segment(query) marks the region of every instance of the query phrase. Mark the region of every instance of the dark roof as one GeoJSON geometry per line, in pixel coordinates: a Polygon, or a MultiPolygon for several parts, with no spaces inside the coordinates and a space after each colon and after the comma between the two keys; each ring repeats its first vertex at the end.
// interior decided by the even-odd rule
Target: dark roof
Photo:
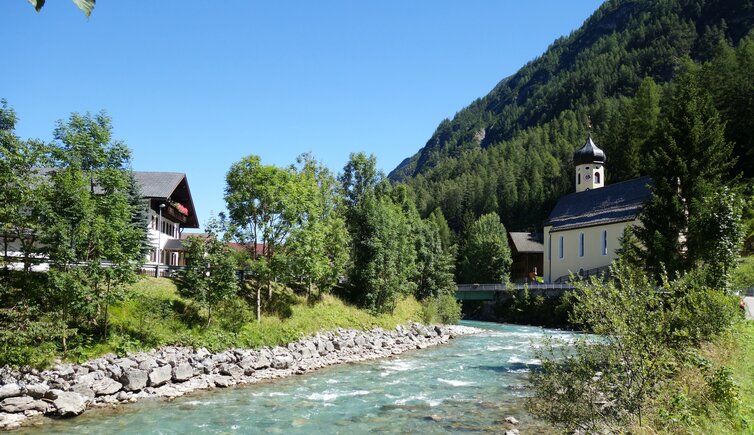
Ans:
{"type": "Polygon", "coordinates": [[[184,173],[166,172],[151,172],[133,171],[134,177],[141,189],[143,196],[149,198],[167,198],[171,196],[182,180],[186,177],[184,173]]]}
{"type": "MultiPolygon", "coordinates": [[[[192,228],[199,228],[198,218],[196,212],[185,173],[167,172],[155,172],[133,171],[134,178],[140,188],[143,197],[153,199],[157,201],[171,199],[179,202],[188,208],[189,212],[186,223],[181,226],[192,228]]],[[[37,172],[42,175],[49,176],[55,171],[55,168],[36,168],[37,172]]],[[[95,193],[103,193],[99,187],[95,185],[95,193]]]]}
{"type": "Polygon", "coordinates": [[[566,195],[559,200],[544,226],[552,226],[551,232],[583,227],[634,220],[650,196],[649,184],[651,180],[648,176],[610,185],[604,187],[566,195]]]}
{"type": "Polygon", "coordinates": [[[515,251],[519,253],[544,253],[543,237],[543,233],[515,232],[509,232],[509,237],[515,251]]]}
{"type": "Polygon", "coordinates": [[[574,165],[594,163],[604,163],[606,159],[605,152],[595,144],[590,135],[585,144],[574,153],[574,165]]]}

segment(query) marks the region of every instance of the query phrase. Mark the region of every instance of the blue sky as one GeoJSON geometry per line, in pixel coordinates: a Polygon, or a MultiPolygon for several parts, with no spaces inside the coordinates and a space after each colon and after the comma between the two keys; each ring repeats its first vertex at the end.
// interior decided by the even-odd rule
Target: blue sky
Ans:
{"type": "Polygon", "coordinates": [[[113,119],[115,136],[132,148],[134,170],[186,172],[201,222],[223,208],[224,175],[232,163],[249,154],[258,154],[264,163],[286,166],[303,152],[311,152],[336,173],[344,166],[350,152],[363,151],[377,155],[379,167],[387,173],[423,146],[440,122],[491,90],[497,82],[543,52],[556,38],[578,28],[602,1],[597,0],[457,1],[434,0],[332,1],[135,1],[100,0],[88,21],[69,0],[52,0],[37,14],[26,0],[1,0],[0,5],[0,40],[5,41],[0,69],[0,93],[18,113],[17,135],[51,141],[55,121],[75,112],[106,110],[113,119]]]}

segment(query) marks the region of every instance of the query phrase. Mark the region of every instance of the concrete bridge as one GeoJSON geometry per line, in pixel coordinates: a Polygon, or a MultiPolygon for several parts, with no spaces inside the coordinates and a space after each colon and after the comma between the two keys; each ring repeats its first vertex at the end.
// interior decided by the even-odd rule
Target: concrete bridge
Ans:
{"type": "Polygon", "coordinates": [[[461,284],[457,285],[456,298],[462,301],[501,301],[520,294],[527,290],[531,297],[541,296],[546,297],[558,297],[569,291],[574,289],[572,285],[568,283],[560,284],[541,284],[537,283],[525,284],[508,284],[498,283],[496,284],[461,284]]]}

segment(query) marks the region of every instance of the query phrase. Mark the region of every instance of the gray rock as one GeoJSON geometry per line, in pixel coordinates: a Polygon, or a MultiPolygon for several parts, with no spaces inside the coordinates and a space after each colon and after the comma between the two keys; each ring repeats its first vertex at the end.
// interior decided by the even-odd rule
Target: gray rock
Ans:
{"type": "Polygon", "coordinates": [[[155,368],[150,372],[149,377],[149,386],[159,386],[171,380],[172,376],[172,368],[169,364],[164,366],[155,368]]]}
{"type": "Polygon", "coordinates": [[[217,387],[226,388],[232,386],[236,384],[236,381],[230,376],[214,376],[213,375],[212,380],[217,387]]]}
{"type": "Polygon", "coordinates": [[[74,376],[75,372],[72,365],[70,364],[65,364],[63,365],[59,365],[56,367],[56,371],[59,377],[67,380],[71,380],[74,376]]]}
{"type": "Polygon", "coordinates": [[[187,362],[183,362],[178,364],[173,370],[172,377],[173,381],[182,382],[187,380],[193,377],[194,371],[193,367],[187,362]]]}
{"type": "Polygon", "coordinates": [[[219,372],[220,374],[233,377],[235,379],[240,379],[244,374],[245,370],[237,365],[233,364],[224,364],[220,367],[219,372]]]}
{"type": "Polygon", "coordinates": [[[120,391],[123,386],[121,383],[114,380],[110,378],[104,378],[97,381],[92,385],[92,389],[96,396],[112,395],[120,391]]]}
{"type": "Polygon", "coordinates": [[[513,429],[506,430],[504,433],[504,435],[519,435],[519,433],[518,429],[513,428],[513,429]]]}
{"type": "Polygon", "coordinates": [[[60,391],[55,394],[55,398],[52,403],[55,409],[55,413],[60,416],[75,416],[83,413],[86,408],[86,399],[78,393],[72,392],[64,392],[60,391]]]}
{"type": "Polygon", "coordinates": [[[253,367],[256,370],[263,369],[269,367],[271,364],[270,360],[266,355],[262,354],[260,354],[255,363],[253,367]]]}
{"type": "Polygon", "coordinates": [[[72,391],[84,397],[89,401],[95,398],[95,393],[90,385],[82,384],[77,384],[72,387],[72,391]]]}
{"type": "Polygon", "coordinates": [[[120,391],[122,392],[118,393],[116,397],[118,401],[125,402],[125,401],[129,401],[130,399],[133,395],[134,394],[130,392],[120,391]]]}
{"type": "Polygon", "coordinates": [[[272,362],[272,366],[276,369],[285,369],[289,368],[293,364],[294,360],[292,356],[288,355],[279,355],[274,358],[272,362]]]}
{"type": "Polygon", "coordinates": [[[137,369],[126,369],[121,378],[121,382],[123,385],[123,389],[127,391],[138,391],[142,389],[147,386],[148,379],[148,375],[145,370],[137,369]]]}
{"type": "Polygon", "coordinates": [[[514,426],[519,424],[519,420],[512,416],[508,416],[510,417],[506,417],[505,421],[510,424],[514,425],[514,426]]]}
{"type": "Polygon", "coordinates": [[[30,384],[26,386],[26,394],[34,398],[39,399],[43,397],[49,388],[46,384],[40,383],[35,384],[30,384]]]}
{"type": "Polygon", "coordinates": [[[119,365],[113,364],[111,364],[106,367],[108,373],[110,377],[114,379],[118,379],[122,376],[123,370],[119,365]]]}
{"type": "Polygon", "coordinates": [[[22,388],[18,384],[12,383],[14,384],[7,384],[0,387],[0,400],[5,398],[12,397],[20,396],[22,393],[22,388]]]}
{"type": "Polygon", "coordinates": [[[354,339],[355,346],[360,347],[364,347],[366,343],[366,341],[363,335],[359,334],[361,335],[357,335],[354,339]]]}
{"type": "Polygon", "coordinates": [[[3,412],[14,413],[23,412],[29,410],[34,409],[34,404],[35,400],[31,397],[27,396],[22,396],[18,397],[10,397],[5,399],[0,402],[0,410],[3,412]]]}
{"type": "Polygon", "coordinates": [[[138,368],[142,370],[148,371],[152,369],[157,366],[157,362],[154,358],[148,357],[139,363],[138,368]]]}
{"type": "Polygon", "coordinates": [[[21,424],[26,418],[23,414],[5,413],[0,413],[0,429],[4,429],[9,430],[18,428],[21,424]]]}

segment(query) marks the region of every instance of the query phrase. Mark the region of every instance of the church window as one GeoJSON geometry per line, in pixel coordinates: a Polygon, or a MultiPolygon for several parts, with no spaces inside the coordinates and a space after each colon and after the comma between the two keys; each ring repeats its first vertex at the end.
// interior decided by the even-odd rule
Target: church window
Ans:
{"type": "Polygon", "coordinates": [[[582,174],[578,173],[577,178],[577,184],[581,184],[581,175],[582,174]]]}
{"type": "Polygon", "coordinates": [[[607,255],[607,230],[603,230],[602,235],[602,242],[601,246],[602,251],[602,255],[607,255]]]}
{"type": "Polygon", "coordinates": [[[601,174],[599,172],[595,172],[595,176],[594,174],[595,179],[595,183],[600,183],[601,174]]]}
{"type": "Polygon", "coordinates": [[[585,237],[584,233],[580,233],[579,238],[579,256],[582,257],[584,256],[584,241],[585,237]]]}
{"type": "Polygon", "coordinates": [[[560,236],[559,241],[559,258],[562,259],[564,258],[564,240],[563,236],[560,236]]]}

